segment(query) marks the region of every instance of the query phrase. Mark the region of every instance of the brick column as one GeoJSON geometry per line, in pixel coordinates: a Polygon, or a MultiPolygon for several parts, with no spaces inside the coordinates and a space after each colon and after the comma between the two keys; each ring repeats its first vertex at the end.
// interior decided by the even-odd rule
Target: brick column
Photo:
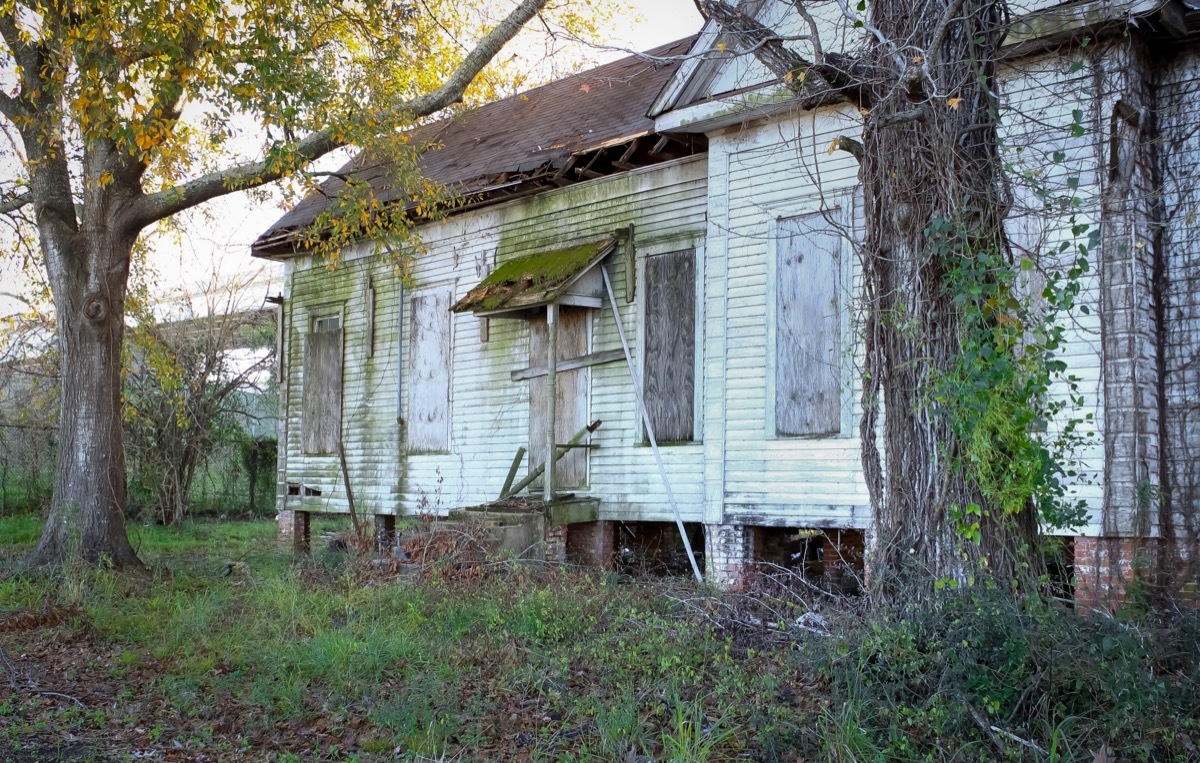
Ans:
{"type": "Polygon", "coordinates": [[[615,527],[613,522],[600,520],[591,522],[574,523],[569,526],[566,542],[566,555],[571,561],[588,566],[609,569],[613,568],[615,527]]]}
{"type": "Polygon", "coordinates": [[[280,530],[280,545],[285,548],[290,548],[299,553],[307,553],[310,548],[310,514],[304,511],[292,510],[280,510],[277,515],[277,520],[280,530]]]}
{"type": "Polygon", "coordinates": [[[278,540],[281,547],[291,547],[294,541],[294,533],[295,511],[288,509],[282,509],[277,512],[276,519],[279,530],[278,540]]]}
{"type": "Polygon", "coordinates": [[[547,522],[544,533],[545,545],[545,561],[561,563],[565,562],[567,558],[567,541],[568,533],[566,525],[557,525],[547,522]]]}
{"type": "Polygon", "coordinates": [[[707,524],[705,528],[705,572],[707,581],[716,587],[736,590],[746,586],[752,571],[753,543],[751,529],[743,525],[725,524],[707,524]]]}
{"type": "Polygon", "coordinates": [[[1125,602],[1127,586],[1138,576],[1137,563],[1140,557],[1148,553],[1147,540],[1131,538],[1076,537],[1074,546],[1075,601],[1080,607],[1115,611],[1125,602]]]}

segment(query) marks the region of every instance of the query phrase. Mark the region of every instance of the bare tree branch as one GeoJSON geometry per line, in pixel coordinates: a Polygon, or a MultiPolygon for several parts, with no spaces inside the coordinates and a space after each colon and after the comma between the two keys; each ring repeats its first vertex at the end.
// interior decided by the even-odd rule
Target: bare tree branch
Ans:
{"type": "MultiPolygon", "coordinates": [[[[793,92],[808,99],[807,107],[831,98],[846,98],[862,108],[869,108],[869,92],[863,87],[866,77],[859,70],[859,62],[852,57],[840,54],[825,54],[815,32],[810,41],[818,55],[817,60],[811,61],[787,47],[783,38],[753,17],[721,0],[694,0],[704,18],[716,21],[723,31],[735,38],[744,52],[750,52],[774,74],[784,80],[793,92]]],[[[810,18],[810,30],[815,29],[815,21],[810,18]]]]}
{"type": "Polygon", "coordinates": [[[947,6],[943,15],[939,21],[932,37],[930,45],[926,53],[927,60],[937,55],[952,23],[963,7],[965,0],[955,0],[947,6]]]}
{"type": "Polygon", "coordinates": [[[32,195],[27,191],[18,194],[8,199],[0,200],[0,214],[9,214],[22,208],[32,202],[32,195]]]}
{"type": "Polygon", "coordinates": [[[809,29],[810,37],[810,43],[813,47],[815,60],[819,61],[824,58],[824,54],[822,44],[820,38],[820,31],[814,18],[807,10],[804,4],[804,0],[793,0],[792,5],[797,12],[806,23],[809,29]]]}
{"type": "MultiPolygon", "coordinates": [[[[343,134],[329,128],[311,133],[293,144],[288,152],[288,161],[269,160],[247,163],[209,174],[166,190],[140,197],[131,206],[124,220],[131,230],[139,230],[156,221],[219,196],[260,186],[280,179],[301,166],[345,145],[343,134]]],[[[435,90],[363,118],[386,124],[400,118],[411,120],[431,115],[461,100],[466,89],[478,74],[549,0],[523,0],[520,4],[476,46],[443,84],[435,90]]]]}
{"type": "Polygon", "coordinates": [[[25,109],[19,100],[1,91],[0,92],[0,114],[12,121],[25,114],[25,109]]]}

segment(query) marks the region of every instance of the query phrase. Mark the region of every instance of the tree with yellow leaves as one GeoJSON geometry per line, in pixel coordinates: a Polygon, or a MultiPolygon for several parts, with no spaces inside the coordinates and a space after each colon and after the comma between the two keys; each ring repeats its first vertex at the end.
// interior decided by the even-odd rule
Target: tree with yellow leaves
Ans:
{"type": "Polygon", "coordinates": [[[122,431],[121,364],[131,252],[143,231],[175,214],[215,198],[299,175],[322,155],[351,144],[377,151],[409,151],[397,131],[461,101],[467,88],[526,23],[545,10],[549,0],[520,0],[497,22],[479,11],[427,0],[0,0],[0,121],[22,168],[16,177],[0,181],[0,214],[19,217],[35,231],[55,308],[62,383],[57,472],[48,521],[30,565],[56,564],[73,557],[119,566],[140,565],[125,532],[126,475],[122,431]],[[254,155],[233,139],[250,125],[262,138],[254,155]]]}

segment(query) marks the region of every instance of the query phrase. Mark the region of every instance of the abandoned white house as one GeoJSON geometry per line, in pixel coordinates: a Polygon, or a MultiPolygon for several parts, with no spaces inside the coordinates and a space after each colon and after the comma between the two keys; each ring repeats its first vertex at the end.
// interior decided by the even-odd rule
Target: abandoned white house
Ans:
{"type": "MultiPolygon", "coordinates": [[[[338,450],[342,446],[358,509],[376,517],[437,513],[496,500],[520,446],[528,450],[524,472],[543,462],[551,437],[560,446],[582,433],[548,478],[554,489],[576,496],[571,511],[561,513],[567,549],[603,563],[629,524],[675,521],[674,504],[715,581],[732,582],[753,559],[780,554],[800,530],[815,529],[828,547],[860,559],[871,512],[860,459],[855,299],[856,163],[850,153],[828,150],[835,137],[855,134],[859,116],[843,104],[804,110],[786,87],[710,25],[696,37],[567,78],[433,126],[440,149],[426,153],[424,172],[468,199],[452,216],[419,228],[424,248],[405,286],[369,241],[347,248],[332,269],[299,246],[302,232],[342,184],[335,178],[258,238],[253,253],[285,262],[278,516],[286,532],[300,532],[309,512],[347,511],[338,450]]],[[[1186,2],[1043,3],[1016,9],[1000,69],[1006,145],[1014,176],[1039,171],[1047,184],[1071,179],[1083,214],[1104,230],[1080,299],[1090,310],[1073,314],[1065,359],[1079,383],[1096,435],[1080,454],[1083,474],[1071,490],[1088,505],[1089,520],[1067,532],[1081,598],[1119,597],[1139,555],[1170,541],[1175,549],[1195,549],[1200,500],[1200,236],[1193,235],[1200,204],[1200,70],[1196,15],[1186,2]]],[[[1011,238],[1029,256],[1064,239],[1067,222],[1039,205],[1014,205],[1011,238]]],[[[784,37],[801,28],[789,3],[765,1],[743,6],[784,37]]],[[[384,169],[358,160],[345,169],[387,191],[384,169]]],[[[848,29],[835,3],[816,3],[834,29],[848,29]]]]}

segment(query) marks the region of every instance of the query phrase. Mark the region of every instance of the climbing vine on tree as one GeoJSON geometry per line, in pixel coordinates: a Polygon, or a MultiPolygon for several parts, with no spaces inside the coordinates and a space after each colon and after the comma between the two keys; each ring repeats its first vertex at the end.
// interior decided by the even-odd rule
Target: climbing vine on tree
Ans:
{"type": "MultiPolygon", "coordinates": [[[[872,503],[876,550],[872,581],[882,596],[931,590],[933,583],[969,581],[982,571],[1004,584],[1039,571],[1039,522],[1068,525],[1080,516],[1064,487],[1078,433],[1077,421],[1063,414],[1080,400],[1058,357],[1064,337],[1059,318],[1071,308],[1086,266],[1086,246],[1067,268],[1055,271],[1035,299],[1017,292],[1024,262],[1015,259],[1004,228],[1011,202],[999,132],[1001,107],[997,77],[999,51],[1010,17],[1004,0],[863,0],[830,6],[795,0],[787,4],[800,26],[786,33],[763,25],[742,7],[717,0],[697,0],[698,8],[744,51],[749,51],[809,109],[850,103],[862,118],[860,136],[839,136],[828,149],[848,151],[859,163],[865,229],[857,248],[862,275],[858,307],[863,345],[861,442],[863,467],[872,503]],[[1065,399],[1056,395],[1061,384],[1069,391],[1065,399]]],[[[1075,224],[1076,236],[1086,235],[1086,225],[1075,224]]]]}

